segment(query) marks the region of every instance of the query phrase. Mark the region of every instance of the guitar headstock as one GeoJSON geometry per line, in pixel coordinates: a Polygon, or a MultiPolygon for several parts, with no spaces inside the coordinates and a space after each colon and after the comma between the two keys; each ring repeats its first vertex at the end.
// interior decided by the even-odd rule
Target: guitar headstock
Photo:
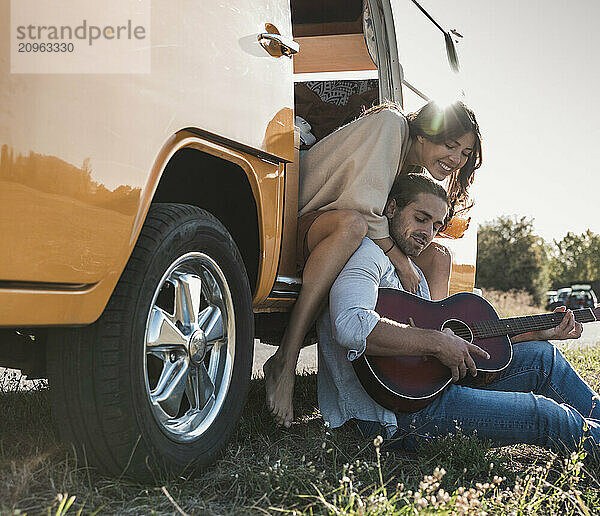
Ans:
{"type": "MultiPolygon", "coordinates": [[[[583,323],[587,323],[596,321],[600,321],[600,306],[593,308],[584,308],[572,310],[577,322],[583,323]]],[[[558,312],[559,313],[564,314],[564,312],[558,312]]],[[[557,312],[554,312],[555,315],[557,312]]]]}
{"type": "Polygon", "coordinates": [[[600,305],[594,308],[585,308],[574,310],[573,311],[574,314],[577,322],[587,322],[600,321],[600,305]]]}

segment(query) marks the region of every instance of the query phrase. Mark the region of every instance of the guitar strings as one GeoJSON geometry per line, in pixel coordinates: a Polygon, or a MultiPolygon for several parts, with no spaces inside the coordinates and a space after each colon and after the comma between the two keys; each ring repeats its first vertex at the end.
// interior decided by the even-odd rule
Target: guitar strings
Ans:
{"type": "MultiPolygon", "coordinates": [[[[557,326],[564,319],[564,312],[553,312],[553,313],[502,319],[495,320],[481,321],[473,323],[474,332],[478,338],[486,338],[505,335],[514,335],[531,331],[549,329],[557,326]]],[[[596,321],[592,311],[589,309],[574,310],[575,320],[582,323],[596,321]]]]}
{"type": "MultiPolygon", "coordinates": [[[[473,336],[479,339],[506,336],[512,336],[531,331],[548,329],[553,328],[559,324],[564,317],[564,312],[554,312],[552,313],[501,319],[480,321],[472,323],[471,330],[467,327],[449,328],[459,337],[471,343],[473,336]]],[[[596,320],[590,309],[574,310],[576,322],[592,322],[596,320]]]]}

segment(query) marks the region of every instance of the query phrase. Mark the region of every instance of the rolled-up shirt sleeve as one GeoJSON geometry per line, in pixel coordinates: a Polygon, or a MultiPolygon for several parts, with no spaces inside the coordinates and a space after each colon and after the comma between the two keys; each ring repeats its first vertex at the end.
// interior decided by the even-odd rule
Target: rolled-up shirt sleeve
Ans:
{"type": "Polygon", "coordinates": [[[334,339],[342,346],[348,350],[347,356],[349,360],[354,360],[364,353],[366,346],[366,339],[380,319],[379,314],[375,311],[380,281],[386,266],[386,258],[378,246],[366,238],[359,248],[349,260],[332,286],[330,293],[330,313],[334,339]]]}

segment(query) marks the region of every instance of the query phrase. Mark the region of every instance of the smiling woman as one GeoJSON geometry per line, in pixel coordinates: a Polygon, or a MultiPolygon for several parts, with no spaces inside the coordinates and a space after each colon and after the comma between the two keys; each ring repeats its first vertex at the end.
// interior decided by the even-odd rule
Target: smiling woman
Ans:
{"type": "MultiPolygon", "coordinates": [[[[437,181],[442,181],[449,177],[448,190],[450,205],[449,220],[457,210],[468,205],[468,189],[474,178],[472,173],[482,165],[482,151],[480,130],[474,112],[459,100],[451,104],[441,105],[435,102],[429,102],[415,112],[406,115],[410,137],[408,154],[404,163],[400,163],[399,169],[409,170],[411,166],[426,169],[437,181]]],[[[362,116],[389,109],[401,112],[401,108],[393,103],[386,103],[367,110],[362,116]]]]}
{"type": "MultiPolygon", "coordinates": [[[[411,261],[390,236],[388,222],[383,212],[390,191],[397,177],[417,169],[427,169],[434,179],[442,181],[448,178],[449,220],[454,213],[468,206],[468,189],[473,180],[473,173],[481,164],[481,141],[479,129],[474,113],[460,101],[444,107],[430,101],[417,112],[405,116],[398,104],[386,103],[367,110],[356,120],[340,128],[314,145],[302,158],[299,195],[298,246],[303,268],[302,287],[278,351],[265,365],[267,403],[279,423],[289,426],[292,416],[291,393],[298,354],[304,338],[332,284],[346,262],[359,246],[365,236],[373,240],[391,260],[405,289],[414,293],[421,278],[411,261]]],[[[427,247],[415,261],[427,278],[433,300],[448,296],[451,257],[446,247],[435,244],[427,247]]]]}
{"type": "Polygon", "coordinates": [[[416,141],[415,150],[419,149],[421,153],[420,161],[426,163],[425,167],[436,180],[441,181],[445,179],[455,170],[460,169],[464,166],[471,155],[475,144],[475,137],[473,133],[467,133],[463,135],[455,138],[451,138],[442,143],[435,143],[422,136],[417,136],[416,141]]]}

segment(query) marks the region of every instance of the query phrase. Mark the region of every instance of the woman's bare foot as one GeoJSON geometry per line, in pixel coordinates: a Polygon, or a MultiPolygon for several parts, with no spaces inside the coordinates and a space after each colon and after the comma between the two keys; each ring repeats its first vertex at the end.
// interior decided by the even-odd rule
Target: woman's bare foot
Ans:
{"type": "Polygon", "coordinates": [[[301,347],[307,332],[316,319],[321,304],[326,301],[328,292],[335,279],[348,259],[359,246],[368,229],[366,221],[361,214],[352,210],[331,210],[323,213],[315,219],[306,236],[307,243],[310,254],[306,262],[302,276],[302,288],[292,310],[288,324],[277,352],[263,365],[266,387],[266,403],[277,424],[289,427],[293,419],[293,406],[292,402],[296,368],[301,347]]]}
{"type": "Polygon", "coordinates": [[[292,400],[295,377],[295,362],[292,368],[287,367],[279,361],[276,353],[266,361],[263,367],[266,389],[266,404],[277,424],[289,428],[293,419],[293,405],[292,400]]]}

